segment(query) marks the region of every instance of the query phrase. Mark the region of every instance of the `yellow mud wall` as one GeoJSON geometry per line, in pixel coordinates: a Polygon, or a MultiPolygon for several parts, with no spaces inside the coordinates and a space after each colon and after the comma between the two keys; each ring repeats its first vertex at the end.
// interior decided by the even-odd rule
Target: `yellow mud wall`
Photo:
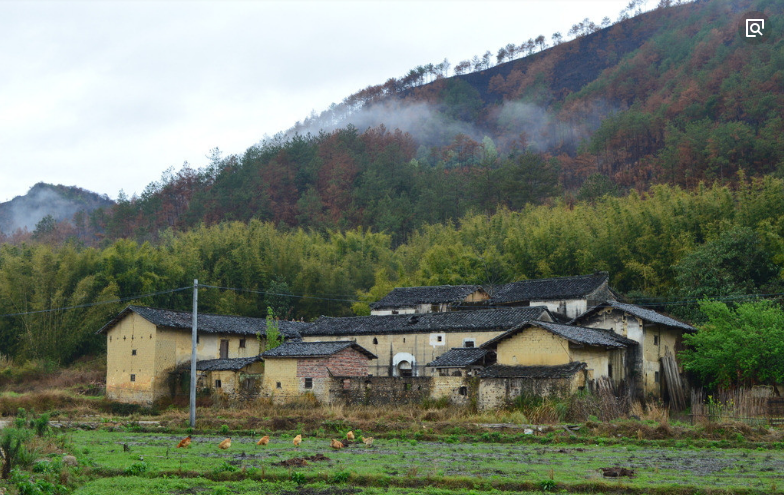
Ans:
{"type": "Polygon", "coordinates": [[[301,379],[297,376],[297,358],[275,358],[275,359],[265,359],[265,367],[262,384],[262,394],[273,399],[277,403],[292,399],[300,394],[300,383],[301,379]]]}
{"type": "Polygon", "coordinates": [[[107,369],[106,392],[107,398],[123,402],[146,404],[152,404],[155,398],[156,378],[155,374],[156,346],[157,337],[155,326],[135,313],[131,312],[107,332],[107,369]],[[135,375],[135,381],[131,381],[131,374],[135,375]],[[135,356],[132,350],[136,350],[135,356]]]}
{"type": "Polygon", "coordinates": [[[644,381],[645,393],[659,396],[661,392],[662,369],[660,359],[665,356],[668,351],[675,356],[675,349],[676,343],[681,334],[680,331],[657,325],[646,325],[643,334],[643,343],[642,348],[644,381]],[[655,380],[657,372],[659,380],[655,380]]]}
{"type": "Polygon", "coordinates": [[[513,366],[546,365],[555,365],[566,364],[572,361],[567,340],[557,336],[543,329],[535,327],[528,327],[515,335],[498,343],[497,348],[497,360],[498,364],[513,366]]]}

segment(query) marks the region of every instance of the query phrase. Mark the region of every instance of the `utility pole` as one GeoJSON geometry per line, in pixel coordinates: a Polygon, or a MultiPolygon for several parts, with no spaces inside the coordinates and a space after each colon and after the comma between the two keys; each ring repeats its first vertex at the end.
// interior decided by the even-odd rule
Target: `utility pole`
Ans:
{"type": "Polygon", "coordinates": [[[191,359],[190,382],[190,427],[195,429],[196,421],[196,383],[197,379],[196,374],[197,350],[197,335],[198,279],[194,279],[193,288],[193,302],[192,325],[192,348],[191,359]]]}

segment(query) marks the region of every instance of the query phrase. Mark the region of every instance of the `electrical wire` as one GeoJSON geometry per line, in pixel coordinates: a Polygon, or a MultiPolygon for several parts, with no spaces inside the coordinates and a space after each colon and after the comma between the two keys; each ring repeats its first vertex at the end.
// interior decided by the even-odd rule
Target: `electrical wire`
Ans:
{"type": "Polygon", "coordinates": [[[218,286],[207,285],[199,284],[198,287],[217,289],[222,290],[230,290],[238,292],[245,292],[257,294],[280,296],[287,297],[312,299],[343,302],[358,302],[358,299],[349,299],[329,298],[316,296],[288,294],[254,290],[252,289],[237,288],[218,286]]]}
{"type": "Polygon", "coordinates": [[[2,314],[0,317],[10,317],[55,312],[76,309],[84,308],[108,304],[112,304],[150,297],[187,290],[193,289],[193,286],[179,288],[132,296],[111,300],[97,302],[50,309],[16,313],[2,314]]]}

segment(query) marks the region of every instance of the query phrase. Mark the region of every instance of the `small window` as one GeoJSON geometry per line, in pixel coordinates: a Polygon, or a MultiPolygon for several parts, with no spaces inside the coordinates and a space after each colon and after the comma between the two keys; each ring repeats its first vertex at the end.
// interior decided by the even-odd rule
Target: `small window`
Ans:
{"type": "Polygon", "coordinates": [[[467,387],[463,386],[461,387],[459,387],[458,391],[459,395],[464,396],[468,395],[467,394],[467,387]]]}
{"type": "Polygon", "coordinates": [[[437,341],[440,342],[444,341],[443,340],[443,336],[442,335],[438,335],[437,337],[437,341]]]}
{"type": "Polygon", "coordinates": [[[406,342],[406,338],[404,337],[403,339],[403,343],[405,343],[406,342]]]}
{"type": "Polygon", "coordinates": [[[373,338],[373,344],[376,345],[378,344],[378,340],[377,338],[373,338]]]}
{"type": "Polygon", "coordinates": [[[239,342],[239,348],[246,348],[246,339],[240,339],[239,342]]]}
{"type": "Polygon", "coordinates": [[[136,377],[135,374],[131,374],[130,376],[130,380],[131,382],[135,382],[136,377]]]}
{"type": "Polygon", "coordinates": [[[222,388],[222,384],[220,379],[216,379],[218,380],[215,380],[215,388],[222,388]]]}
{"type": "Polygon", "coordinates": [[[312,378],[305,378],[304,381],[304,387],[307,389],[312,389],[313,385],[313,383],[312,378]]]}
{"type": "Polygon", "coordinates": [[[463,347],[468,348],[474,348],[475,346],[475,339],[465,339],[463,343],[463,347]]]}
{"type": "Polygon", "coordinates": [[[612,378],[613,374],[613,369],[612,364],[608,364],[608,377],[612,378]]]}
{"type": "Polygon", "coordinates": [[[653,340],[653,345],[659,346],[659,337],[658,335],[654,335],[653,340]]]}
{"type": "Polygon", "coordinates": [[[282,387],[281,382],[276,382],[276,387],[277,389],[281,389],[282,387]]]}
{"type": "Polygon", "coordinates": [[[660,383],[660,375],[658,371],[656,371],[655,374],[654,379],[655,383],[660,383]]]}
{"type": "Polygon", "coordinates": [[[132,354],[133,356],[137,355],[137,351],[136,349],[132,349],[132,354]]]}

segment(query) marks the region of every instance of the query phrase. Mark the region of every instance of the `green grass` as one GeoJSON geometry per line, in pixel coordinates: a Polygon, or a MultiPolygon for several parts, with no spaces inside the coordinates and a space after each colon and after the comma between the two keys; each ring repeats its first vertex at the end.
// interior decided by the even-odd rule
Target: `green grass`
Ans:
{"type": "Polygon", "coordinates": [[[225,452],[217,448],[223,435],[194,435],[190,449],[175,449],[181,436],[168,433],[143,433],[120,431],[69,431],[67,437],[82,465],[98,479],[85,485],[76,493],[109,493],[101,490],[102,486],[118,487],[128,483],[142,483],[141,492],[129,487],[124,493],[181,493],[179,487],[157,491],[155,483],[183,483],[192,488],[197,481],[212,491],[213,483],[245,483],[251,478],[255,490],[246,493],[275,493],[284,483],[317,483],[362,486],[364,490],[388,487],[408,488],[443,487],[452,489],[451,493],[474,489],[483,492],[499,488],[515,491],[545,488],[556,493],[565,488],[571,492],[628,489],[628,493],[644,493],[647,489],[661,493],[684,493],[693,487],[693,493],[705,493],[706,486],[718,490],[766,493],[784,489],[784,452],[780,450],[749,448],[702,448],[693,443],[674,446],[604,444],[594,441],[577,444],[561,444],[556,436],[548,444],[534,443],[527,438],[517,442],[495,443],[496,435],[488,442],[463,442],[456,431],[439,441],[407,439],[377,439],[370,449],[359,443],[336,452],[329,447],[329,437],[305,437],[299,449],[291,444],[294,433],[272,435],[268,447],[255,446],[256,437],[232,435],[232,447],[225,452]],[[278,462],[296,457],[309,457],[317,454],[326,455],[330,460],[293,468],[274,466],[278,462]],[[599,469],[614,466],[635,469],[635,478],[604,479],[599,469]]]}

